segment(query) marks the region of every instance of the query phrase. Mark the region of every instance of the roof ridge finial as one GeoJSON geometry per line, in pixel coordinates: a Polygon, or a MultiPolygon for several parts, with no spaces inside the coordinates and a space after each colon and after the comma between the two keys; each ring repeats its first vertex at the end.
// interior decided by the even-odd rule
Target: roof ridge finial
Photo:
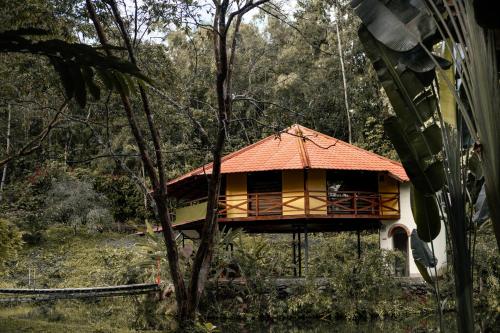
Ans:
{"type": "Polygon", "coordinates": [[[296,124],[292,125],[292,128],[295,127],[295,131],[294,132],[295,135],[303,140],[305,140],[305,137],[303,131],[301,130],[300,126],[301,125],[296,124]]]}

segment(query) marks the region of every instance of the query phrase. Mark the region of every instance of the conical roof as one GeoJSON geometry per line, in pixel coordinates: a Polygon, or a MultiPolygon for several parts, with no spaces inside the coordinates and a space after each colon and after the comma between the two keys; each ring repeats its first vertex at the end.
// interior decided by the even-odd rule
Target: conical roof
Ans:
{"type": "MultiPolygon", "coordinates": [[[[255,143],[223,157],[221,168],[222,174],[264,171],[281,170],[306,169],[349,170],[356,170],[386,172],[399,181],[404,182],[409,180],[401,164],[397,162],[334,138],[297,124],[295,124],[276,135],[269,136],[255,143]]],[[[169,186],[188,178],[208,174],[212,172],[212,162],[170,181],[169,186]]]]}

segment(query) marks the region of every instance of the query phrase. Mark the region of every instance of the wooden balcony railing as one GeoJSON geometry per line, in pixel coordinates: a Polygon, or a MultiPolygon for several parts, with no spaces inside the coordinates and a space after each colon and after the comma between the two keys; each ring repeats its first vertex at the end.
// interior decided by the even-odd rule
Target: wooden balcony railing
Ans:
{"type": "MultiPolygon", "coordinates": [[[[319,192],[285,192],[255,193],[228,195],[222,195],[219,199],[219,218],[223,219],[260,218],[275,218],[281,216],[287,216],[293,218],[293,216],[324,217],[353,218],[399,218],[400,213],[399,204],[399,193],[387,193],[344,191],[331,192],[333,193],[319,192]]],[[[186,205],[183,209],[189,206],[194,208],[206,202],[206,198],[186,205]]]]}

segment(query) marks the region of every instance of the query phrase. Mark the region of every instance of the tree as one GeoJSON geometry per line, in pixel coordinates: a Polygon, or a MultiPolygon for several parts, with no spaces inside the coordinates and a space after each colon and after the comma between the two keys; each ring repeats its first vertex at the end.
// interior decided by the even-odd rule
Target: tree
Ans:
{"type": "MultiPolygon", "coordinates": [[[[213,149],[213,167],[209,182],[207,212],[205,222],[202,229],[200,242],[190,275],[189,285],[186,287],[179,263],[179,256],[168,205],[167,182],[164,166],[164,158],[161,148],[160,134],[153,118],[146,89],[140,84],[139,88],[142,105],[142,110],[147,122],[148,129],[154,149],[152,155],[133,112],[130,100],[126,94],[121,91],[120,95],[130,128],[136,141],[144,167],[152,186],[152,193],[158,218],[161,224],[166,247],[171,276],[174,285],[178,309],[178,316],[181,321],[195,319],[197,309],[208,275],[213,252],[215,234],[218,230],[217,221],[217,211],[221,177],[220,170],[221,162],[227,131],[230,125],[232,106],[232,77],[239,27],[244,14],[267,1],[255,1],[249,0],[242,4],[235,2],[237,9],[231,10],[231,1],[224,0],[220,2],[214,2],[215,11],[211,31],[214,44],[214,55],[217,71],[216,75],[217,117],[217,132],[213,149]],[[229,31],[234,22],[234,29],[232,41],[228,42],[229,31]]],[[[110,0],[106,2],[112,10],[115,21],[119,28],[121,37],[126,47],[129,59],[133,64],[137,63],[132,43],[115,1],[110,0]]],[[[98,37],[108,56],[111,56],[111,49],[101,24],[96,14],[94,6],[90,0],[86,0],[87,9],[96,29],[98,37]]],[[[201,127],[200,132],[207,136],[201,127]]]]}
{"type": "Polygon", "coordinates": [[[360,26],[359,35],[383,85],[396,114],[385,121],[385,129],[392,141],[413,184],[412,206],[419,237],[426,241],[432,241],[438,234],[442,215],[445,219],[451,241],[455,282],[455,293],[458,305],[457,320],[460,332],[474,332],[474,312],[472,300],[472,264],[474,256],[473,241],[477,226],[472,209],[468,211],[467,206],[484,206],[484,202],[479,201],[475,184],[481,183],[483,171],[486,192],[498,246],[500,239],[500,170],[498,160],[500,145],[499,124],[494,115],[500,103],[500,92],[494,35],[490,28],[498,28],[498,23],[488,22],[486,12],[480,12],[480,1],[463,3],[459,1],[428,2],[420,1],[395,8],[389,4],[372,1],[352,1],[353,6],[365,25],[360,26]],[[441,42],[444,58],[432,53],[434,44],[441,42]],[[452,58],[458,65],[455,72],[449,70],[452,58]],[[436,198],[441,202],[444,213],[440,214],[436,198]],[[455,85],[455,75],[461,79],[455,85]],[[470,134],[475,144],[467,139],[470,134]]]}

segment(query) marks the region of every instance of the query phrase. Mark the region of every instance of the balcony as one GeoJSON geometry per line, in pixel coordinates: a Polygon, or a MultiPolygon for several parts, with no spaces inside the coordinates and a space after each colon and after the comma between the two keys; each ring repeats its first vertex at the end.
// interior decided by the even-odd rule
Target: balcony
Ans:
{"type": "MultiPolygon", "coordinates": [[[[246,193],[231,195],[222,195],[219,199],[219,222],[232,222],[285,220],[302,219],[312,219],[316,220],[323,219],[368,219],[372,220],[391,219],[399,219],[400,215],[399,204],[399,193],[342,191],[328,193],[324,192],[280,192],[258,193],[246,193]]],[[[175,225],[204,220],[206,209],[206,197],[186,204],[176,210],[175,225]]]]}

